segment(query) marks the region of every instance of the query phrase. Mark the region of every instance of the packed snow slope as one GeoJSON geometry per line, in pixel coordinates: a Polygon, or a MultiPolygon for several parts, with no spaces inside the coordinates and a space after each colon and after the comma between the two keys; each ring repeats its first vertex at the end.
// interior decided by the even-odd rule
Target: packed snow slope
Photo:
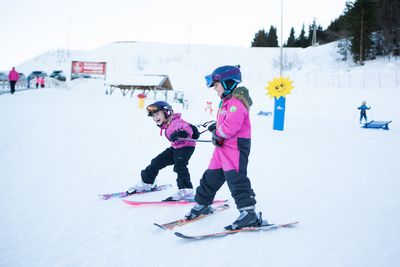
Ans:
{"type": "MultiPolygon", "coordinates": [[[[186,120],[198,124],[215,118],[203,112],[207,101],[212,101],[215,110],[219,102],[215,92],[205,87],[203,77],[219,65],[240,64],[243,72],[243,84],[249,88],[254,101],[251,113],[253,135],[248,173],[257,196],[257,208],[270,223],[300,222],[296,228],[266,232],[238,234],[218,239],[190,242],[177,238],[169,231],[163,231],[153,226],[153,222],[164,223],[183,216],[191,207],[131,207],[117,199],[104,201],[97,198],[97,194],[125,190],[140,179],[140,171],[149,164],[150,160],[170,145],[154,123],[138,105],[137,97],[124,96],[118,91],[106,96],[103,80],[76,80],[67,82],[64,87],[17,91],[15,95],[6,94],[0,95],[0,266],[205,266],[400,266],[400,197],[399,188],[400,108],[399,61],[384,59],[368,62],[362,68],[337,60],[334,44],[314,48],[285,50],[285,56],[292,68],[283,75],[292,79],[295,89],[287,96],[285,131],[272,131],[272,116],[257,116],[258,111],[273,111],[273,101],[266,94],[267,82],[278,76],[279,49],[190,46],[144,43],[114,43],[92,51],[71,52],[68,58],[63,59],[53,53],[42,55],[18,67],[22,71],[62,69],[68,71],[71,60],[95,60],[108,61],[107,79],[143,73],[168,74],[175,89],[185,93],[190,108],[183,110],[180,104],[172,102],[173,94],[168,97],[176,112],[180,112],[186,120]],[[364,99],[371,108],[368,112],[369,120],[392,120],[390,130],[362,129],[358,121],[358,107],[364,99]]],[[[190,234],[219,231],[239,215],[225,184],[217,194],[217,199],[229,199],[230,209],[177,230],[190,234]]],[[[199,143],[189,165],[193,183],[197,186],[214,150],[210,143],[199,143]]],[[[176,191],[175,174],[170,166],[159,172],[158,184],[170,183],[175,186],[170,190],[128,197],[133,200],[161,200],[176,191]]],[[[201,139],[210,139],[209,133],[203,133],[201,139]]],[[[155,100],[150,93],[146,105],[155,100]]]]}

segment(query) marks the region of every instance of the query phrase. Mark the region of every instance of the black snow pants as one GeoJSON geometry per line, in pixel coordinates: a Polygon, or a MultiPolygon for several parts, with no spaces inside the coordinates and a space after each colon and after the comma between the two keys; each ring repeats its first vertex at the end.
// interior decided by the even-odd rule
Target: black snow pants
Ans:
{"type": "Polygon", "coordinates": [[[11,94],[14,94],[15,90],[16,82],[18,81],[9,81],[10,85],[10,90],[11,94]]]}
{"type": "Polygon", "coordinates": [[[238,141],[238,148],[240,152],[239,165],[239,172],[233,170],[225,171],[222,169],[207,169],[204,173],[196,190],[195,201],[200,204],[205,205],[211,205],[217,192],[226,181],[230,190],[232,196],[238,209],[256,205],[255,194],[251,186],[250,180],[247,176],[247,171],[248,159],[250,151],[250,139],[243,139],[238,141]]]}
{"type": "Polygon", "coordinates": [[[150,165],[141,171],[141,175],[143,183],[153,184],[160,170],[167,166],[174,165],[173,171],[177,173],[177,185],[179,189],[188,188],[193,188],[190,178],[190,174],[187,166],[192,155],[195,149],[196,148],[191,146],[177,149],[170,147],[165,150],[154,158],[151,161],[150,165]]]}

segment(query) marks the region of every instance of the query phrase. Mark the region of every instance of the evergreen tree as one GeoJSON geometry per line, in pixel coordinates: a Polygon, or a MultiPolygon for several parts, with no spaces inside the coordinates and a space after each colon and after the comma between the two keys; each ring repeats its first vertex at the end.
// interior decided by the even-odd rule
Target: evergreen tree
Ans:
{"type": "Polygon", "coordinates": [[[262,30],[260,30],[256,33],[254,38],[251,44],[252,47],[266,47],[267,45],[268,35],[263,28],[262,30]]]}
{"type": "Polygon", "coordinates": [[[346,22],[346,18],[345,15],[341,15],[330,24],[327,29],[323,31],[323,36],[325,36],[325,43],[327,43],[339,40],[343,38],[350,38],[350,33],[346,26],[345,27],[346,22]]]}
{"type": "Polygon", "coordinates": [[[351,42],[351,51],[353,55],[354,61],[362,65],[367,58],[368,52],[371,46],[371,42],[370,35],[372,32],[375,25],[375,16],[376,0],[357,0],[353,3],[349,2],[346,3],[346,9],[345,13],[346,17],[346,26],[350,33],[352,37],[351,42]]]}
{"type": "Polygon", "coordinates": [[[290,33],[289,37],[285,46],[288,47],[295,47],[296,43],[295,32],[293,26],[290,31],[290,33]]]}
{"type": "Polygon", "coordinates": [[[277,30],[275,27],[271,26],[269,32],[268,31],[267,42],[267,47],[279,47],[278,43],[277,30]]]}
{"type": "MultiPolygon", "coordinates": [[[[351,52],[355,61],[362,65],[364,60],[373,58],[377,55],[400,55],[400,0],[353,0],[346,3],[346,7],[343,13],[337,19],[333,20],[326,30],[323,30],[321,26],[315,25],[315,21],[308,29],[308,38],[304,29],[304,23],[299,37],[295,38],[295,33],[292,26],[290,34],[285,47],[306,47],[311,45],[312,33],[315,26],[317,26],[317,42],[323,44],[342,39],[341,46],[345,51],[349,46],[350,41],[351,52]]],[[[255,36],[251,46],[268,47],[277,47],[276,28],[271,26],[270,30],[267,34],[264,30],[259,31],[255,36]]]]}
{"type": "Polygon", "coordinates": [[[308,45],[307,37],[305,35],[305,25],[303,24],[300,34],[299,38],[296,41],[295,45],[296,47],[300,47],[304,48],[310,45],[308,45]]]}
{"type": "Polygon", "coordinates": [[[344,39],[340,39],[337,46],[339,50],[338,53],[342,56],[342,60],[345,61],[347,61],[350,51],[351,47],[351,43],[349,39],[343,38],[344,39]]]}
{"type": "Polygon", "coordinates": [[[319,25],[317,28],[317,41],[320,45],[325,44],[331,42],[327,39],[329,38],[327,33],[326,32],[322,27],[322,26],[319,25]]]}
{"type": "Polygon", "coordinates": [[[379,0],[380,5],[377,13],[377,18],[379,25],[379,29],[381,32],[380,41],[378,44],[378,52],[381,52],[386,55],[393,53],[393,55],[400,55],[400,0],[379,0]]]}

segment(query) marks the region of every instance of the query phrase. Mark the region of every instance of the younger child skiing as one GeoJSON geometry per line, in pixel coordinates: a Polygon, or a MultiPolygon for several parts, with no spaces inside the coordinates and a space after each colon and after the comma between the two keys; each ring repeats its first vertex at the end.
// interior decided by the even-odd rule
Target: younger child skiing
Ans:
{"type": "Polygon", "coordinates": [[[217,192],[226,181],[240,213],[240,215],[232,224],[225,227],[225,229],[230,230],[239,229],[245,227],[261,225],[262,221],[261,214],[258,215],[255,210],[255,194],[251,186],[250,180],[247,176],[247,167],[251,144],[251,127],[249,115],[249,108],[253,104],[246,87],[236,87],[241,81],[241,73],[238,66],[223,66],[214,70],[211,75],[206,76],[207,87],[214,87],[214,88],[221,100],[217,114],[216,124],[210,125],[208,129],[212,132],[212,141],[215,146],[212,158],[207,169],[204,173],[196,190],[195,200],[197,203],[185,217],[189,220],[194,219],[203,214],[207,214],[213,211],[211,205],[217,192]]]}
{"type": "Polygon", "coordinates": [[[358,107],[358,110],[360,110],[360,125],[362,122],[363,117],[365,119],[365,123],[369,122],[367,120],[366,110],[368,110],[371,108],[366,105],[366,101],[362,101],[362,105],[358,107]]]}
{"type": "Polygon", "coordinates": [[[129,194],[145,191],[152,191],[156,186],[155,180],[160,170],[170,165],[174,165],[173,171],[177,173],[177,185],[180,191],[164,200],[167,201],[177,201],[187,199],[193,199],[193,186],[190,179],[190,174],[187,166],[195,148],[196,142],[188,140],[180,140],[177,138],[192,138],[197,139],[199,136],[197,129],[189,123],[183,120],[180,113],[174,113],[172,108],[166,101],[158,101],[146,107],[149,116],[153,118],[157,126],[161,128],[160,135],[164,132],[167,139],[171,142],[171,146],[165,150],[153,159],[151,161],[150,165],[141,171],[141,180],[126,192],[129,194]]]}

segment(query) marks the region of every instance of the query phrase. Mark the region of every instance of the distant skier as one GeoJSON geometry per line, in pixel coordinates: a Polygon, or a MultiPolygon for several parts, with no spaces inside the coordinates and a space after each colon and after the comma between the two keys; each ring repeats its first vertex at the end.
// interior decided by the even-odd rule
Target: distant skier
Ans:
{"type": "Polygon", "coordinates": [[[369,107],[366,105],[366,101],[362,101],[362,105],[358,107],[358,110],[360,110],[360,125],[362,122],[363,117],[365,119],[365,123],[367,123],[368,122],[367,117],[366,110],[370,110],[371,107],[369,107]]]}
{"type": "Polygon", "coordinates": [[[37,90],[40,86],[41,80],[40,76],[36,76],[36,85],[35,83],[37,90]]]}
{"type": "Polygon", "coordinates": [[[10,85],[10,93],[13,94],[15,93],[15,88],[16,84],[19,79],[19,75],[17,71],[16,72],[15,67],[12,67],[12,68],[9,73],[8,76],[9,81],[10,85]]]}
{"type": "Polygon", "coordinates": [[[206,103],[205,112],[207,114],[212,115],[213,112],[212,103],[211,101],[207,101],[206,103]]]}
{"type": "Polygon", "coordinates": [[[188,140],[180,140],[177,138],[191,138],[198,139],[199,133],[196,128],[189,123],[183,120],[180,113],[174,113],[172,108],[166,101],[158,101],[146,107],[149,116],[153,118],[157,126],[161,128],[160,135],[164,132],[167,139],[171,142],[171,146],[152,159],[150,165],[141,171],[141,180],[127,191],[129,193],[150,191],[157,186],[155,180],[160,170],[170,165],[174,165],[173,171],[177,173],[177,184],[179,191],[166,199],[166,201],[176,201],[188,199],[193,199],[194,195],[193,188],[190,178],[190,174],[187,166],[195,148],[196,142],[188,140]]]}
{"type": "Polygon", "coordinates": [[[197,203],[185,217],[189,220],[194,219],[203,214],[207,214],[212,212],[212,204],[217,192],[226,181],[240,213],[240,215],[232,224],[225,227],[226,230],[238,229],[250,226],[259,226],[262,222],[261,215],[256,214],[255,207],[256,201],[254,192],[251,186],[250,180],[247,176],[247,167],[251,144],[251,127],[249,115],[249,108],[253,104],[246,87],[236,87],[241,81],[241,74],[239,66],[223,66],[214,70],[211,75],[206,76],[207,87],[214,87],[214,88],[221,100],[217,114],[217,122],[207,128],[212,132],[212,141],[215,146],[212,158],[207,169],[204,173],[196,190],[195,200],[197,203]]]}
{"type": "Polygon", "coordinates": [[[40,86],[41,88],[45,88],[45,78],[44,77],[40,77],[40,86]]]}

